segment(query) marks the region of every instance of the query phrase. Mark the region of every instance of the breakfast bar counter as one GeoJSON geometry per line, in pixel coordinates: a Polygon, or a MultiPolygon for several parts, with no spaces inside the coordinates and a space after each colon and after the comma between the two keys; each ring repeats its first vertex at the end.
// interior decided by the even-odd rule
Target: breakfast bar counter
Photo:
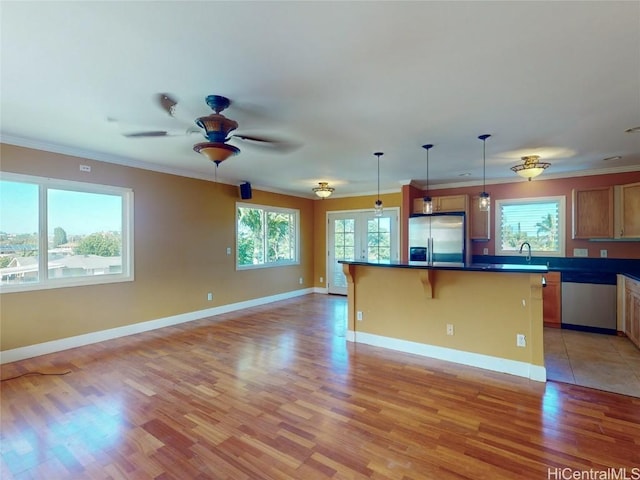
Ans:
{"type": "Polygon", "coordinates": [[[542,290],[547,267],[539,265],[483,264],[462,264],[430,265],[419,262],[376,263],[356,261],[341,261],[348,284],[348,340],[402,351],[516,375],[539,381],[547,380],[544,366],[542,290]]]}

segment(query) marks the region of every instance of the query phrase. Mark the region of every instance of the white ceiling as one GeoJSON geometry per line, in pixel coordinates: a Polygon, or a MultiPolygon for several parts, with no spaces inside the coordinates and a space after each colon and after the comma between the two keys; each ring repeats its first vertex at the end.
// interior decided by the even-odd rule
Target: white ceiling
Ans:
{"type": "Polygon", "coordinates": [[[409,180],[425,183],[427,155],[420,145],[431,142],[429,184],[477,184],[482,181],[482,142],[476,137],[487,132],[487,183],[518,179],[509,169],[525,154],[538,154],[551,164],[544,177],[577,175],[585,171],[599,172],[640,170],[640,133],[625,133],[625,129],[640,126],[640,1],[448,2],[168,2],[1,1],[1,134],[4,142],[209,179],[214,179],[214,165],[191,149],[202,138],[198,135],[137,139],[122,137],[125,131],[185,128],[155,105],[154,94],[171,92],[192,118],[210,113],[203,99],[210,94],[226,95],[235,103],[223,113],[240,124],[237,133],[278,136],[301,144],[299,149],[284,155],[237,143],[242,153],[219,165],[218,180],[230,183],[251,182],[254,187],[308,197],[318,181],[328,181],[340,196],[375,192],[377,187],[375,151],[384,151],[380,168],[382,191],[396,191],[409,180]]]}

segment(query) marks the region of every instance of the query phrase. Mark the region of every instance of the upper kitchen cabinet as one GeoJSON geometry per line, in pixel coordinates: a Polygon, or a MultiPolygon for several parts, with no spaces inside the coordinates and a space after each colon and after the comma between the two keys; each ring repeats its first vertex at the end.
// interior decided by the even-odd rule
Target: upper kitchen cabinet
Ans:
{"type": "MultiPolygon", "coordinates": [[[[433,213],[460,212],[466,212],[467,208],[467,195],[452,195],[448,196],[444,196],[432,197],[433,213]]],[[[420,197],[413,200],[413,214],[423,214],[423,198],[420,197]]]]}
{"type": "Polygon", "coordinates": [[[453,195],[449,196],[433,197],[433,209],[435,213],[452,212],[466,212],[467,208],[467,195],[453,195]]]}
{"type": "Polygon", "coordinates": [[[607,187],[601,187],[581,189],[574,189],[572,192],[573,202],[572,200],[573,207],[572,211],[573,223],[572,238],[579,239],[613,238],[614,234],[614,191],[612,186],[607,187]]]}
{"type": "Polygon", "coordinates": [[[471,240],[482,241],[488,241],[490,238],[490,211],[481,211],[479,208],[479,196],[474,196],[472,199],[469,211],[469,222],[470,236],[471,240]]]}
{"type": "Polygon", "coordinates": [[[616,214],[615,237],[623,239],[625,238],[634,239],[640,238],[640,182],[636,183],[618,186],[616,188],[616,197],[617,205],[616,214]]]}
{"type": "Polygon", "coordinates": [[[573,220],[572,239],[626,239],[633,240],[640,239],[640,182],[623,185],[577,189],[572,190],[573,197],[572,208],[573,220]]]}

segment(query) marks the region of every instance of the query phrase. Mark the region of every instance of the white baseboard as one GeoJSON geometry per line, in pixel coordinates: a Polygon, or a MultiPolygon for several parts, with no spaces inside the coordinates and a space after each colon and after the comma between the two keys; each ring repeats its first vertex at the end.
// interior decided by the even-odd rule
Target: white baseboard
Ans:
{"type": "Polygon", "coordinates": [[[0,352],[0,364],[8,363],[78,347],[130,335],[201,319],[252,307],[309,294],[314,292],[313,287],[284,293],[210,308],[203,310],[186,313],[95,332],[27,346],[0,352]]]}
{"type": "Polygon", "coordinates": [[[546,382],[546,367],[508,359],[447,348],[388,337],[381,336],[364,332],[356,332],[349,330],[346,336],[348,341],[386,348],[465,365],[518,376],[541,382],[546,382]]]}
{"type": "Polygon", "coordinates": [[[326,294],[328,294],[328,288],[324,287],[314,287],[313,289],[313,293],[326,294]]]}

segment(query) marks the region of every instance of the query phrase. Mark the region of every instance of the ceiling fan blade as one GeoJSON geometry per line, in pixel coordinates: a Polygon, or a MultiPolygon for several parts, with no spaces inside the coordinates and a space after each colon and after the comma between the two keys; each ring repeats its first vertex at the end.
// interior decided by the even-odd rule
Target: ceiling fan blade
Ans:
{"type": "Polygon", "coordinates": [[[160,93],[156,95],[156,100],[161,108],[167,112],[167,114],[173,117],[175,116],[175,108],[177,104],[177,100],[173,98],[170,94],[164,93],[160,93]]]}
{"type": "Polygon", "coordinates": [[[189,130],[194,130],[194,133],[198,133],[203,132],[195,124],[195,118],[198,116],[191,112],[178,102],[176,98],[170,94],[166,93],[159,93],[155,96],[157,104],[170,116],[180,122],[190,126],[189,130]]]}
{"type": "Polygon", "coordinates": [[[127,133],[123,133],[123,136],[130,138],[158,137],[188,136],[195,133],[201,133],[201,130],[195,127],[190,127],[185,130],[159,130],[143,131],[127,133]]]}
{"type": "Polygon", "coordinates": [[[140,132],[126,133],[122,135],[125,137],[132,138],[155,137],[160,137],[169,136],[168,132],[166,131],[147,131],[145,132],[140,132]]]}
{"type": "Polygon", "coordinates": [[[248,135],[244,134],[234,134],[229,137],[241,140],[247,144],[269,151],[273,151],[281,153],[289,153],[299,148],[301,145],[298,143],[286,140],[280,138],[248,135]]]}

